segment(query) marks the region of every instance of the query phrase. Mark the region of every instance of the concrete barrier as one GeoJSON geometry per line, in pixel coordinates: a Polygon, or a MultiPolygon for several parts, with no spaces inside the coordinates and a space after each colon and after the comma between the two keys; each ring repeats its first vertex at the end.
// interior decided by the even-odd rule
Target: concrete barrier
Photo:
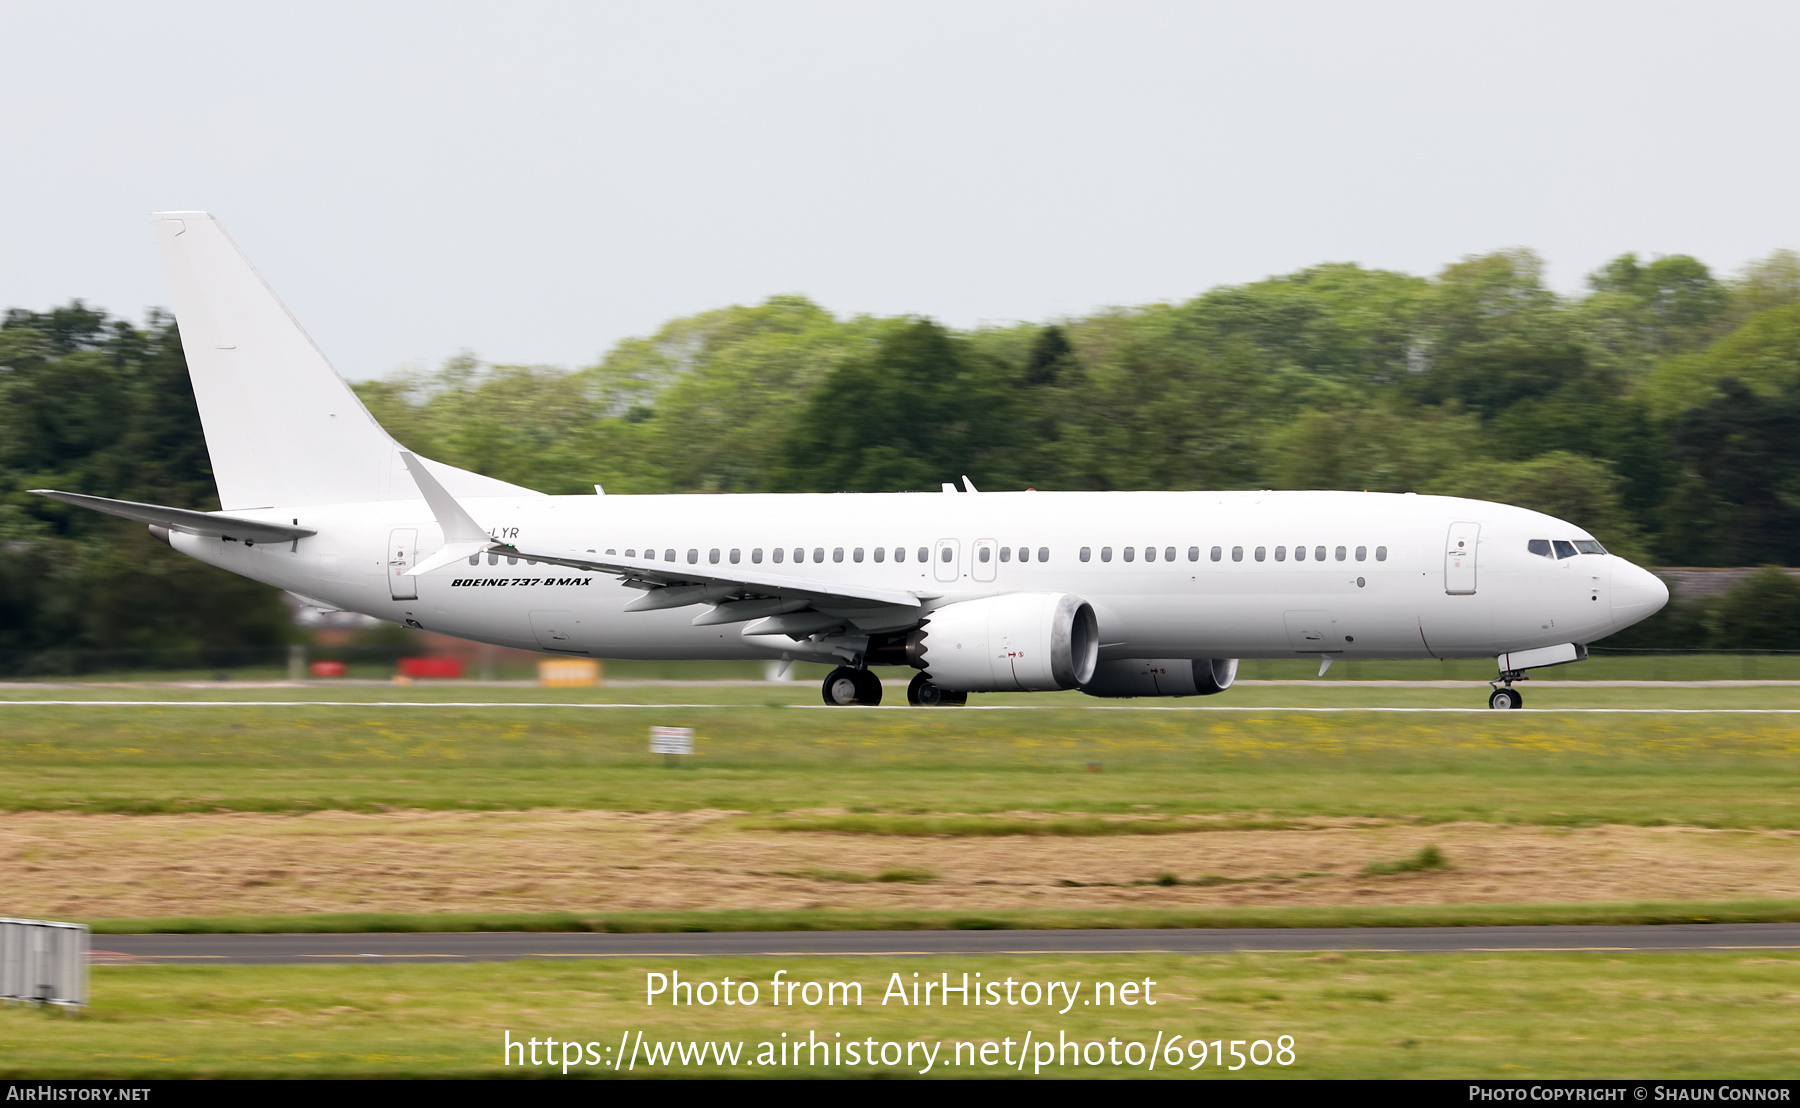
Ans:
{"type": "Polygon", "coordinates": [[[10,1003],[30,1003],[75,1008],[86,1006],[88,996],[88,966],[89,928],[84,924],[0,917],[0,999],[10,1003]]]}

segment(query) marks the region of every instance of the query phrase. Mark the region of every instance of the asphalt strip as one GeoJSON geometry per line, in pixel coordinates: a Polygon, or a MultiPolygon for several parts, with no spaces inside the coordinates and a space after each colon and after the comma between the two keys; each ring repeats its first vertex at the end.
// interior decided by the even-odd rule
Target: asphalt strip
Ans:
{"type": "MultiPolygon", "coordinates": [[[[0,706],[116,707],[342,707],[369,708],[472,709],[564,708],[569,709],[704,709],[735,710],[767,708],[844,711],[844,707],[815,704],[766,705],[701,703],[459,702],[381,701],[310,701],[242,700],[218,701],[157,700],[0,700],[0,706]]],[[[1075,707],[1051,705],[967,705],[939,711],[1100,711],[1346,713],[1454,714],[1491,714],[1496,710],[1485,707],[1156,705],[1100,705],[1075,707]]],[[[1516,709],[1520,712],[1543,714],[1753,714],[1800,715],[1800,708],[1554,708],[1516,709]]],[[[917,710],[908,705],[860,706],[853,710],[917,710]]]]}
{"type": "Polygon", "coordinates": [[[1504,953],[1800,950],[1800,923],[1601,926],[1232,929],[751,932],[622,934],[580,933],[455,933],[135,935],[96,935],[90,957],[99,964],[279,964],[468,962],[537,959],[684,958],[718,956],[840,956],[873,957],[993,956],[1060,956],[1314,952],[1420,953],[1504,953]]]}

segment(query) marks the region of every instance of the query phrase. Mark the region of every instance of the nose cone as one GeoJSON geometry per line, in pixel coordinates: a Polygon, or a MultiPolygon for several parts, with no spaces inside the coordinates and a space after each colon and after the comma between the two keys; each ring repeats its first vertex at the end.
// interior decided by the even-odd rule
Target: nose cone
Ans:
{"type": "Polygon", "coordinates": [[[1654,614],[1665,606],[1669,598],[1668,586],[1659,578],[1647,570],[1621,559],[1616,559],[1612,572],[1609,590],[1615,629],[1621,630],[1654,614]]]}

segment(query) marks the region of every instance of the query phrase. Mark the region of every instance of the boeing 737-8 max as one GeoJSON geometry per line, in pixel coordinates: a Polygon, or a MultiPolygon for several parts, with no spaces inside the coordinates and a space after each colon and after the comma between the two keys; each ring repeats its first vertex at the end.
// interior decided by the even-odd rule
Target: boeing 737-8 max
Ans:
{"type": "Polygon", "coordinates": [[[48,490],[43,495],[143,522],[179,552],[329,607],[494,644],[564,654],[647,659],[791,659],[836,664],[823,686],[828,704],[875,704],[882,692],[868,665],[912,665],[912,704],[960,704],[970,692],[1075,689],[1103,697],[1206,695],[1229,688],[1242,658],[1372,659],[1497,657],[1491,706],[1516,709],[1525,670],[1585,658],[1587,644],[1659,611],[1669,594],[1657,577],[1606,550],[1580,527],[1534,511],[1470,499],[1360,492],[978,492],[966,479],[937,493],[617,496],[552,496],[412,455],[383,431],[210,214],[174,211],[153,217],[223,510],[207,513],[48,490]]]}

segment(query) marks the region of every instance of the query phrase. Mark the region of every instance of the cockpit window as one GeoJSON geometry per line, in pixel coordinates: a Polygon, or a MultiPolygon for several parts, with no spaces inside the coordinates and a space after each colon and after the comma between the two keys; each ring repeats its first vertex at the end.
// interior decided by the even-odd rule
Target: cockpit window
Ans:
{"type": "Polygon", "coordinates": [[[1598,541],[1592,540],[1578,540],[1574,543],[1578,551],[1583,554],[1605,554],[1606,552],[1602,545],[1598,541]]]}
{"type": "Polygon", "coordinates": [[[1553,543],[1556,555],[1558,559],[1564,559],[1575,556],[1577,551],[1573,543],[1563,540],[1554,540],[1553,543]]]}
{"type": "Polygon", "coordinates": [[[1528,550],[1530,554],[1552,559],[1553,555],[1550,541],[1545,539],[1533,539],[1528,541],[1528,550]]]}

